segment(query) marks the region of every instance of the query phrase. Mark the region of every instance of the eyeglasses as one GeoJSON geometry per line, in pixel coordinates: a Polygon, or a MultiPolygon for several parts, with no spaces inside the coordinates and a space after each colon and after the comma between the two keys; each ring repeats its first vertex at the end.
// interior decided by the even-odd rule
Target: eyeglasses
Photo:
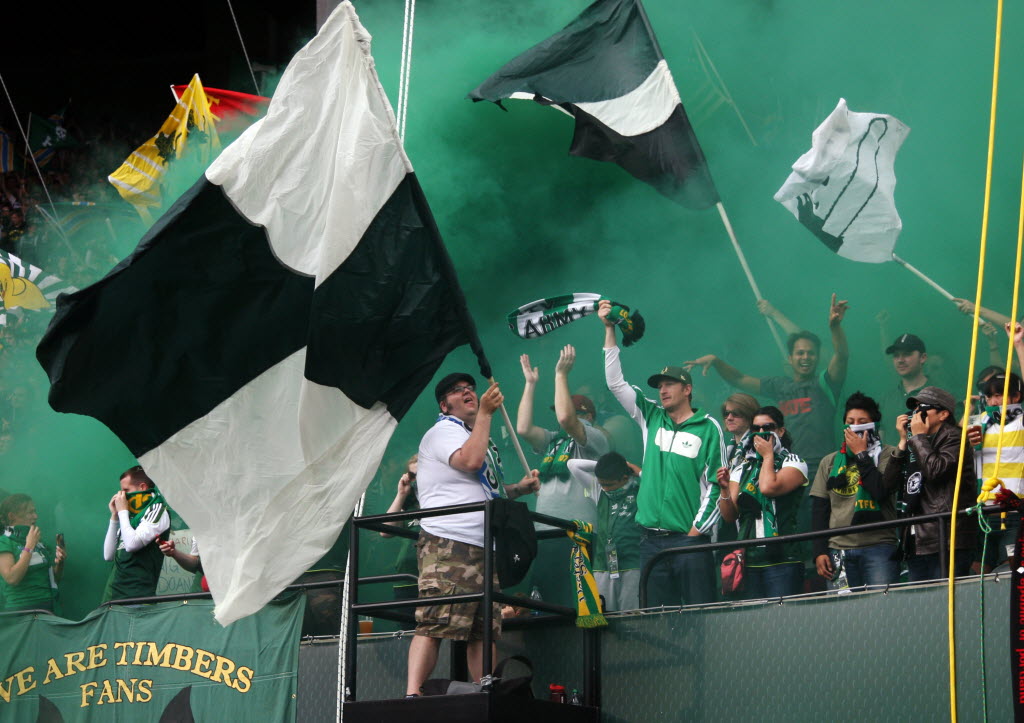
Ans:
{"type": "Polygon", "coordinates": [[[731,409],[723,409],[722,414],[723,418],[733,417],[742,419],[744,418],[742,414],[739,410],[731,409]]]}
{"type": "Polygon", "coordinates": [[[471,385],[465,385],[452,388],[446,392],[446,396],[453,394],[461,394],[466,391],[473,392],[475,391],[475,386],[471,385]]]}
{"type": "Polygon", "coordinates": [[[778,430],[778,425],[774,423],[768,423],[759,425],[754,423],[750,428],[755,432],[770,432],[778,430]]]}
{"type": "Polygon", "coordinates": [[[920,404],[916,407],[916,411],[926,413],[931,410],[936,410],[940,408],[930,404],[920,404]]]}

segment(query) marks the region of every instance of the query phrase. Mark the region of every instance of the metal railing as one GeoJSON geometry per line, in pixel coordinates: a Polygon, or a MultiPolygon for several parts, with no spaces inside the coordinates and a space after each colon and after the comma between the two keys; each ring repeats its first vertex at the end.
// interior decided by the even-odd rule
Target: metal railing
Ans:
{"type": "MultiPolygon", "coordinates": [[[[482,671],[493,670],[492,648],[493,640],[494,603],[504,603],[549,613],[535,618],[530,622],[540,622],[556,617],[574,619],[578,613],[575,609],[538,600],[507,595],[494,589],[495,564],[494,557],[494,531],[492,527],[492,500],[482,502],[353,518],[348,577],[357,583],[350,587],[348,626],[348,639],[354,641],[358,632],[358,615],[362,614],[404,622],[413,621],[411,616],[401,614],[405,609],[434,605],[481,602],[483,622],[482,671]],[[365,603],[359,603],[359,587],[364,584],[383,582],[396,576],[377,576],[362,578],[358,576],[359,530],[364,529],[412,539],[418,539],[418,532],[387,523],[483,511],[484,586],[480,592],[365,603]]],[[[586,705],[599,705],[599,647],[592,630],[586,630],[584,637],[584,696],[586,705]]],[[[535,531],[538,539],[563,538],[567,530],[576,530],[574,522],[530,511],[529,519],[558,529],[535,531]]],[[[350,643],[345,650],[345,701],[356,701],[356,645],[350,643]]],[[[490,690],[492,682],[488,673],[481,681],[484,690],[490,690]]]]}
{"type": "MultiPolygon", "coordinates": [[[[950,511],[932,514],[898,518],[893,520],[881,521],[775,537],[728,541],[664,549],[652,556],[643,566],[639,583],[639,600],[641,609],[647,608],[647,585],[652,570],[661,560],[679,555],[723,550],[732,551],[739,548],[758,547],[800,542],[883,529],[904,527],[912,525],[933,522],[940,522],[938,526],[940,565],[940,569],[947,570],[946,527],[941,521],[949,521],[951,516],[950,511]]],[[[1012,511],[1008,507],[997,505],[981,507],[981,512],[986,516],[1012,511]]],[[[957,517],[969,518],[967,509],[957,511],[957,517]]]]}

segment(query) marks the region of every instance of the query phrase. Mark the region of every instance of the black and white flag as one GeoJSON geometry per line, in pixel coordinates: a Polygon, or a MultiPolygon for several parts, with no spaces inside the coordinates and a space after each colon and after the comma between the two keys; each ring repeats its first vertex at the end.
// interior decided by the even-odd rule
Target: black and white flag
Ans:
{"type": "Polygon", "coordinates": [[[686,114],[671,73],[659,47],[640,0],[598,0],[561,31],[516,57],[469,94],[474,101],[488,100],[499,104],[505,98],[528,99],[558,107],[575,118],[575,131],[569,154],[615,163],[670,198],[690,208],[701,209],[715,205],[719,200],[704,156],[686,114]]]}
{"type": "Polygon", "coordinates": [[[62,300],[36,355],[51,378],[50,402],[55,410],[91,415],[109,426],[135,455],[194,532],[222,625],[257,611],[330,549],[377,467],[393,430],[452,348],[470,341],[486,366],[456,278],[425,199],[397,134],[393,114],[375,73],[368,35],[349,2],[342,3],[286,70],[265,116],[227,147],[202,177],[155,225],[132,254],[100,282],[62,300]]]}

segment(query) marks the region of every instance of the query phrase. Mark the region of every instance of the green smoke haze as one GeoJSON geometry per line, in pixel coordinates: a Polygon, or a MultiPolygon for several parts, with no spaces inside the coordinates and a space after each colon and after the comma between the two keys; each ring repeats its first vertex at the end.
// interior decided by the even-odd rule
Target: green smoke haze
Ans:
{"type": "MultiPolygon", "coordinates": [[[[904,331],[918,334],[927,342],[932,372],[959,398],[965,395],[971,343],[971,319],[897,264],[860,264],[833,255],[772,198],[797,158],[809,148],[811,134],[844,96],[852,110],[893,114],[912,129],[896,160],[896,201],[904,226],[896,251],[954,295],[974,299],[984,196],[996,4],[935,1],[824,3],[814,0],[647,0],[645,5],[709,164],[714,180],[763,294],[790,318],[824,338],[823,365],[830,355],[826,321],[832,292],[851,303],[845,322],[852,358],[843,397],[857,389],[877,397],[898,381],[883,347],[877,315],[888,312],[887,343],[904,331]],[[698,57],[698,41],[706,50],[717,74],[698,57]],[[726,88],[735,105],[719,101],[726,88]]],[[[513,421],[522,389],[519,355],[526,352],[542,372],[534,419],[551,428],[554,364],[562,344],[575,344],[579,359],[570,384],[591,394],[605,413],[619,412],[603,389],[602,330],[596,319],[585,319],[538,340],[520,341],[503,324],[506,312],[537,298],[575,291],[599,292],[640,310],[648,323],[645,339],[622,354],[626,379],[638,385],[659,368],[712,352],[755,377],[786,372],[716,211],[688,212],[614,166],[568,156],[572,119],[528,101],[508,101],[509,112],[464,96],[508,60],[568,24],[588,3],[581,1],[501,3],[437,0],[417,5],[405,144],[453,260],[513,421]]],[[[40,507],[45,535],[63,531],[70,547],[64,612],[78,617],[98,603],[107,571],[100,557],[109,498],[132,457],[98,421],[49,412],[42,393],[29,403],[33,431],[4,455],[4,489],[32,493],[40,507]]],[[[1015,59],[1024,28],[1024,10],[1009,7],[1004,30],[984,306],[1010,313],[1024,134],[1024,68],[1015,59]]],[[[399,0],[355,2],[372,40],[378,74],[393,103],[398,95],[404,3],[399,0]]],[[[401,423],[367,498],[367,512],[382,512],[390,502],[402,466],[437,413],[430,387],[401,423]]],[[[716,410],[731,390],[715,374],[695,380],[695,403],[716,410]]],[[[459,369],[478,371],[468,348],[452,353],[438,376],[459,369]]],[[[394,541],[366,540],[367,559],[395,559],[373,551],[394,541]]],[[[621,441],[628,455],[638,462],[639,433],[621,441]]],[[[17,370],[42,389],[43,375],[36,365],[17,370]]],[[[518,480],[518,463],[505,446],[506,476],[518,480]]],[[[203,169],[182,170],[178,193],[203,169]]],[[[978,369],[989,364],[987,344],[979,341],[978,369]]],[[[138,233],[115,250],[126,256],[138,239],[138,233]]]]}

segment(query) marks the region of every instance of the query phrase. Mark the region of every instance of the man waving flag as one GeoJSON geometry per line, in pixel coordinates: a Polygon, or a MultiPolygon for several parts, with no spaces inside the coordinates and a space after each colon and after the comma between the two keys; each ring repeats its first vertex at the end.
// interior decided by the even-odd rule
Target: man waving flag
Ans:
{"type": "Polygon", "coordinates": [[[226,149],[194,186],[151,228],[135,251],[100,282],[63,299],[36,353],[51,380],[50,403],[58,411],[94,415],[119,435],[195,533],[221,624],[252,614],[329,550],[379,463],[392,431],[451,349],[466,342],[473,344],[485,376],[490,375],[449,259],[419,185],[398,138],[391,110],[374,70],[369,39],[350,2],[343,2],[287,67],[265,116],[226,149]]]}

